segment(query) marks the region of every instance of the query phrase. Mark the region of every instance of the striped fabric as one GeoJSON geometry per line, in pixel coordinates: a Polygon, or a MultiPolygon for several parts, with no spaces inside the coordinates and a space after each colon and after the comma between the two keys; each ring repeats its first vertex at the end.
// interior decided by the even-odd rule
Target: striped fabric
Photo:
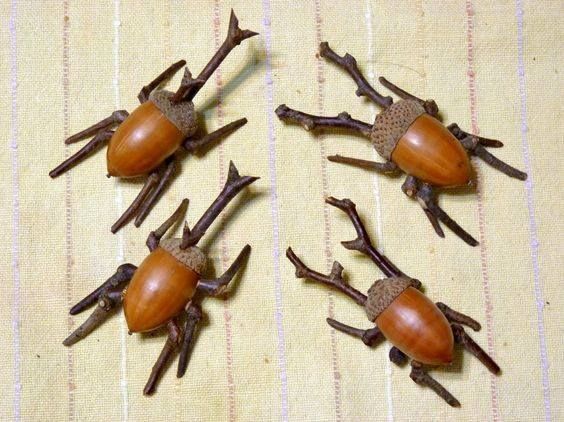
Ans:
{"type": "Polygon", "coordinates": [[[348,1],[232,0],[194,1],[70,0],[35,2],[8,0],[1,2],[1,73],[5,95],[0,96],[0,133],[5,134],[6,147],[0,157],[3,179],[0,211],[6,242],[0,256],[4,276],[0,288],[0,337],[2,344],[0,420],[46,420],[389,421],[537,421],[564,420],[563,323],[564,296],[561,292],[563,195],[558,182],[562,174],[562,50],[564,6],[561,1],[348,1]],[[184,197],[190,197],[188,223],[193,224],[221,188],[231,159],[243,173],[262,177],[209,233],[206,245],[217,274],[226,268],[246,242],[254,246],[251,258],[230,299],[205,301],[206,321],[197,339],[186,376],[180,380],[169,369],[152,399],[143,396],[141,391],[165,339],[164,334],[128,336],[123,314],[118,314],[83,341],[68,349],[60,343],[86,316],[68,317],[68,308],[108,277],[121,262],[139,263],[147,253],[144,244],[147,234],[164,220],[184,197]],[[382,93],[388,94],[376,81],[380,74],[423,98],[435,98],[446,121],[506,143],[495,155],[530,174],[526,183],[513,180],[475,159],[479,183],[477,191],[442,194],[440,204],[481,242],[472,249],[447,230],[445,239],[437,238],[418,206],[401,193],[402,178],[390,178],[326,161],[326,155],[337,154],[378,159],[364,140],[340,134],[311,134],[296,126],[284,126],[273,113],[278,103],[316,114],[335,115],[344,110],[360,120],[372,121],[378,108],[354,95],[355,86],[345,73],[315,55],[320,41],[327,41],[338,54],[352,53],[368,79],[382,93]],[[209,131],[245,115],[250,123],[202,156],[187,156],[177,179],[139,230],[130,225],[114,236],[108,229],[136,195],[142,182],[106,179],[103,151],[53,182],[46,173],[78,148],[62,144],[64,138],[119,109],[134,109],[138,90],[174,61],[185,58],[193,73],[199,72],[224,39],[231,6],[236,11],[242,26],[262,33],[236,48],[195,99],[209,131]],[[432,372],[463,404],[453,410],[430,391],[411,382],[408,368],[390,364],[387,343],[373,349],[326,326],[328,316],[358,327],[370,327],[362,310],[344,296],[294,278],[294,270],[283,254],[289,245],[313,268],[329,272],[334,259],[342,263],[351,285],[365,291],[380,274],[368,260],[341,247],[339,242],[355,237],[348,219],[322,201],[327,196],[352,198],[381,250],[405,272],[422,280],[427,295],[479,320],[484,328],[471,336],[501,364],[503,374],[494,377],[470,354],[459,352],[452,367],[432,372]]]}

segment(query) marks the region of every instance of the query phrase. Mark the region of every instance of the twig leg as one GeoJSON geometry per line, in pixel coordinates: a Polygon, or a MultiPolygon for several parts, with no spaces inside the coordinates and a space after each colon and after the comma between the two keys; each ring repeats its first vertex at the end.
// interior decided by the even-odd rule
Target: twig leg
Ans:
{"type": "Polygon", "coordinates": [[[373,170],[379,173],[386,174],[394,173],[398,171],[397,165],[391,161],[387,161],[383,163],[338,155],[327,156],[327,159],[332,162],[340,163],[354,166],[370,170],[373,170]]]}
{"type": "Polygon", "coordinates": [[[459,407],[460,405],[459,401],[447,390],[437,381],[428,374],[421,363],[413,360],[411,362],[412,370],[411,368],[410,378],[419,385],[426,386],[430,387],[433,391],[447,402],[450,406],[455,407],[459,407]]]}
{"type": "Polygon", "coordinates": [[[301,125],[307,132],[315,129],[334,128],[338,128],[347,129],[353,132],[357,132],[366,137],[369,138],[372,130],[372,125],[352,118],[347,112],[343,112],[335,117],[328,117],[312,115],[295,110],[288,107],[284,104],[280,104],[275,111],[279,119],[287,123],[292,123],[301,125]]]}
{"type": "Polygon", "coordinates": [[[365,295],[352,287],[345,282],[342,276],[343,268],[339,262],[334,261],[331,273],[328,275],[324,275],[307,267],[295,254],[291,248],[288,248],[286,252],[286,256],[296,268],[296,278],[306,278],[327,285],[336,289],[347,295],[359,305],[364,306],[367,299],[365,295]]]}
{"type": "Polygon", "coordinates": [[[444,224],[465,242],[471,246],[476,246],[480,243],[475,239],[451,218],[443,209],[438,206],[433,188],[428,184],[418,181],[410,175],[402,187],[407,196],[415,197],[418,201],[439,237],[444,237],[444,233],[438,222],[439,220],[444,224]],[[413,180],[417,183],[409,188],[405,188],[406,184],[408,180],[413,180]]]}
{"type": "Polygon", "coordinates": [[[155,89],[162,83],[169,79],[181,68],[186,65],[186,60],[180,60],[170,66],[147,85],[143,86],[141,90],[138,95],[138,98],[141,104],[142,103],[146,102],[149,98],[151,92],[155,89]]]}
{"type": "Polygon", "coordinates": [[[192,153],[199,149],[199,148],[206,147],[214,142],[227,136],[246,124],[248,119],[242,118],[226,125],[209,134],[206,135],[198,139],[190,138],[184,141],[183,146],[186,150],[192,153]]]}
{"type": "Polygon", "coordinates": [[[115,125],[123,122],[130,114],[125,110],[118,110],[113,112],[110,116],[91,126],[86,129],[71,136],[65,140],[65,144],[71,144],[83,139],[96,135],[97,133],[110,128],[115,125]]]}
{"type": "Polygon", "coordinates": [[[498,148],[503,146],[503,143],[497,140],[485,138],[473,135],[464,131],[455,123],[453,123],[447,127],[451,133],[455,136],[469,153],[477,156],[485,162],[510,177],[525,181],[527,178],[527,174],[519,170],[500,160],[491,153],[487,151],[485,147],[491,147],[498,148]]]}
{"type": "Polygon", "coordinates": [[[401,98],[407,100],[412,100],[417,102],[421,104],[424,108],[427,113],[435,117],[438,117],[439,109],[435,101],[431,99],[423,100],[411,94],[395,85],[383,77],[379,78],[380,83],[393,92],[401,98]]]}
{"type": "Polygon", "coordinates": [[[159,177],[157,173],[152,173],[147,179],[143,187],[137,196],[128,208],[111,227],[111,232],[115,233],[125,225],[138,211],[140,207],[150,193],[155,187],[159,181],[159,177]]]}
{"type": "Polygon", "coordinates": [[[156,230],[151,232],[148,237],[146,241],[147,246],[151,252],[158,247],[161,239],[164,235],[179,219],[184,217],[189,203],[188,199],[184,199],[179,206],[169,218],[156,230]]]}
{"type": "Polygon", "coordinates": [[[59,165],[49,173],[50,178],[55,178],[59,176],[77,164],[90,154],[109,140],[110,140],[114,132],[110,130],[102,130],[96,134],[96,136],[77,152],[59,165]]]}
{"type": "Polygon", "coordinates": [[[165,163],[163,172],[158,177],[158,183],[139,207],[134,223],[136,227],[139,227],[151,211],[154,205],[157,203],[166,187],[174,176],[174,173],[177,167],[177,164],[175,156],[171,156],[165,163]]]}
{"type": "Polygon", "coordinates": [[[480,331],[481,327],[480,323],[468,316],[452,309],[445,304],[441,302],[436,303],[437,306],[445,316],[449,322],[461,324],[465,325],[469,327],[475,331],[480,331]]]}
{"type": "Polygon", "coordinates": [[[191,301],[186,310],[186,319],[184,331],[184,337],[181,346],[179,361],[177,372],[177,377],[180,378],[185,374],[191,353],[194,337],[198,324],[202,317],[202,311],[200,305],[191,301]]]}
{"type": "Polygon", "coordinates": [[[247,244],[241,251],[237,257],[223,275],[215,279],[200,279],[197,285],[197,290],[211,296],[219,296],[224,292],[228,285],[247,259],[251,251],[251,247],[247,244]]]}
{"type": "Polygon", "coordinates": [[[166,367],[171,357],[180,344],[181,337],[178,326],[174,320],[171,320],[167,326],[169,333],[164,346],[156,362],[153,367],[149,378],[144,388],[143,393],[146,395],[151,395],[156,391],[156,386],[166,367]]]}
{"type": "Polygon", "coordinates": [[[393,100],[390,96],[385,97],[378,93],[367,81],[359,69],[355,58],[351,55],[347,53],[342,57],[336,54],[329,46],[327,42],[322,42],[319,48],[320,56],[325,58],[331,61],[346,71],[352,78],[358,86],[356,93],[357,96],[365,96],[381,107],[386,108],[390,106],[393,102],[393,100]]]}
{"type": "Polygon", "coordinates": [[[335,329],[351,336],[356,337],[362,340],[364,344],[370,347],[374,347],[382,341],[384,337],[380,330],[376,327],[369,329],[364,330],[349,326],[331,318],[327,318],[326,320],[329,325],[335,329]]]}
{"type": "Polygon", "coordinates": [[[467,334],[462,326],[454,323],[451,325],[456,343],[460,344],[467,350],[472,354],[486,366],[491,373],[495,374],[499,374],[500,368],[497,364],[475,341],[467,334]]]}
{"type": "Polygon", "coordinates": [[[389,357],[390,361],[399,366],[403,366],[407,361],[408,359],[407,355],[397,348],[397,347],[393,346],[389,351],[389,357]]]}
{"type": "Polygon", "coordinates": [[[78,314],[90,306],[97,302],[97,305],[94,311],[87,320],[64,340],[62,344],[69,346],[79,341],[84,338],[105,321],[111,314],[112,310],[121,304],[122,300],[122,292],[125,287],[132,277],[137,268],[131,264],[122,264],[118,268],[115,274],[112,276],[98,288],[83,299],[70,309],[70,315],[78,314]]]}

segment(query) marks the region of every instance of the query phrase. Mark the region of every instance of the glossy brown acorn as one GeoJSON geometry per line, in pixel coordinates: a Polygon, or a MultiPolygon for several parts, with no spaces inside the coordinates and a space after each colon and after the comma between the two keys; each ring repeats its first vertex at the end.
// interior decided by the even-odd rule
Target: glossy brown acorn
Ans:
{"type": "Polygon", "coordinates": [[[454,342],[451,328],[445,316],[431,300],[419,291],[411,287],[407,287],[374,321],[383,334],[391,343],[408,356],[422,363],[433,365],[449,365],[452,361],[454,342]]]}
{"type": "Polygon", "coordinates": [[[145,258],[135,273],[126,291],[124,298],[124,311],[129,331],[133,333],[150,331],[164,324],[181,312],[194,295],[200,275],[186,263],[182,262],[162,247],[158,247],[145,258]]]}
{"type": "Polygon", "coordinates": [[[158,201],[174,177],[181,154],[176,153],[182,148],[190,153],[200,151],[246,124],[246,118],[239,119],[207,134],[198,131],[199,121],[193,102],[196,95],[232,50],[244,40],[257,35],[254,31],[240,29],[236,15],[231,11],[227,37],[214,55],[195,79],[186,67],[178,90],[171,92],[161,87],[178,71],[186,65],[186,61],[182,60],[173,64],[139,91],[138,98],[141,104],[129,114],[126,110],[118,110],[99,122],[67,138],[64,143],[71,144],[86,138],[92,138],[87,144],[48,173],[54,179],[67,171],[108,142],[106,166],[108,176],[123,178],[147,176],[143,187],[131,204],[111,227],[111,231],[115,233],[135,216],[135,225],[139,227],[158,201]]]}
{"type": "Polygon", "coordinates": [[[177,150],[186,136],[170,121],[152,101],[148,100],[136,108],[121,124],[110,139],[107,151],[107,169],[110,176],[127,178],[143,175],[155,169],[177,150]]]}
{"type": "Polygon", "coordinates": [[[345,111],[334,117],[318,116],[291,109],[282,103],[276,110],[277,115],[282,121],[299,124],[307,130],[334,128],[346,129],[369,139],[377,153],[386,161],[380,162],[338,155],[327,156],[329,161],[356,166],[386,174],[403,171],[407,176],[401,190],[408,196],[417,199],[437,234],[441,237],[445,235],[440,223],[444,224],[469,245],[475,246],[479,243],[442,210],[437,203],[436,189],[474,185],[474,173],[468,154],[477,156],[490,165],[509,176],[524,181],[528,175],[495,157],[486,148],[504,146],[501,142],[465,132],[455,123],[445,126],[441,123],[438,107],[434,100],[423,100],[396,86],[383,78],[378,78],[381,83],[401,98],[395,102],[391,96],[383,96],[370,85],[361,72],[354,57],[347,53],[343,57],[336,54],[325,41],[319,46],[319,55],[339,66],[350,75],[358,87],[356,95],[366,97],[383,109],[371,124],[353,118],[345,111]]]}
{"type": "Polygon", "coordinates": [[[472,176],[472,171],[468,155],[460,143],[438,120],[427,114],[421,114],[408,128],[398,141],[391,155],[391,160],[404,172],[411,175],[424,182],[441,187],[454,187],[468,184],[472,176]]]}
{"type": "Polygon", "coordinates": [[[369,329],[362,329],[349,326],[331,318],[326,321],[335,329],[361,339],[368,347],[376,346],[385,338],[393,344],[389,354],[390,361],[401,366],[411,357],[411,379],[417,383],[431,388],[450,405],[455,407],[460,405],[457,399],[427,372],[427,366],[451,365],[453,358],[454,343],[458,343],[480,360],[493,374],[499,374],[500,368],[487,353],[465,332],[463,324],[477,331],[481,329],[480,324],[470,317],[453,310],[441,302],[434,303],[420,291],[421,283],[417,280],[407,276],[375,248],[356,210],[356,206],[351,200],[328,197],[325,202],[346,212],[357,233],[357,239],[341,242],[345,248],[358,251],[368,256],[387,277],[373,283],[366,295],[352,287],[343,277],[343,266],[335,260],[331,272],[327,275],[308,268],[289,247],[285,254],[295,267],[297,278],[306,278],[332,287],[348,296],[364,309],[369,320],[377,325],[369,329]]]}

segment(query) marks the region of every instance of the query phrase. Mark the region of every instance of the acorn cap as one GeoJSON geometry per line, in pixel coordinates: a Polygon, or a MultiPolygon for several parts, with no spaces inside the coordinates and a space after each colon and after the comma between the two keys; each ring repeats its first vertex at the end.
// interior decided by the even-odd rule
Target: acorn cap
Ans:
{"type": "Polygon", "coordinates": [[[365,310],[369,320],[373,323],[379,315],[406,289],[412,286],[412,279],[405,277],[393,277],[378,280],[372,285],[368,291],[367,300],[365,304],[365,310]]]}
{"type": "Polygon", "coordinates": [[[178,103],[172,103],[170,99],[175,94],[166,90],[156,90],[151,93],[149,98],[166,117],[182,132],[185,137],[189,137],[195,133],[197,128],[196,114],[193,102],[189,101],[182,101],[178,103]]]}
{"type": "Polygon", "coordinates": [[[201,275],[205,269],[207,260],[206,256],[198,247],[194,246],[183,249],[179,248],[183,239],[177,238],[167,238],[160,242],[159,246],[168,252],[180,262],[193,271],[201,275]]]}
{"type": "Polygon", "coordinates": [[[376,116],[371,135],[371,140],[375,148],[380,155],[390,161],[392,153],[401,137],[403,136],[414,121],[421,115],[425,113],[425,109],[418,102],[411,100],[400,100],[392,105],[376,116]]]}

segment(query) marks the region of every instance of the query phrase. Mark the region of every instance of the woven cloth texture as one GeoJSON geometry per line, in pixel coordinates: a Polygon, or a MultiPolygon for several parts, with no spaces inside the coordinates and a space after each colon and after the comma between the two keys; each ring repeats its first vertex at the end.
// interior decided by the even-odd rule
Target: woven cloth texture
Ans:
{"type": "MultiPolygon", "coordinates": [[[[529,421],[564,420],[562,258],[563,195],[560,186],[564,165],[562,119],[564,11],[563,1],[488,1],[484,0],[414,1],[167,0],[37,1],[0,1],[0,79],[2,83],[0,131],[5,142],[0,154],[0,219],[6,241],[0,251],[0,340],[2,345],[0,419],[9,420],[369,421],[529,421]],[[219,191],[227,175],[229,159],[234,161],[242,174],[262,176],[210,231],[202,244],[219,275],[247,242],[253,246],[251,257],[229,300],[208,299],[204,303],[205,321],[197,338],[186,375],[178,380],[174,361],[151,398],[142,395],[143,386],[164,342],[166,334],[128,336],[122,312],[79,343],[68,349],[60,343],[89,313],[69,317],[68,309],[112,274],[123,261],[138,265],[147,253],[144,240],[186,196],[190,199],[187,220],[192,226],[219,191]],[[390,93],[376,81],[380,74],[420,97],[436,99],[446,123],[456,122],[464,129],[505,142],[494,154],[530,174],[526,182],[511,179],[478,160],[473,160],[479,179],[478,190],[446,192],[439,197],[441,206],[481,242],[477,248],[466,245],[446,228],[446,239],[438,239],[417,203],[401,193],[402,177],[378,176],[364,170],[329,162],[323,157],[334,154],[379,160],[367,141],[344,133],[308,133],[298,126],[281,124],[273,110],[281,103],[314,114],[333,115],[345,110],[359,120],[372,122],[378,107],[355,95],[355,85],[346,73],[316,55],[320,41],[327,41],[338,54],[353,54],[367,78],[384,96],[390,93]],[[191,72],[197,75],[224,39],[231,7],[236,11],[242,26],[262,33],[237,47],[194,99],[208,132],[244,116],[250,123],[202,155],[186,156],[173,183],[140,229],[130,224],[114,236],[108,228],[136,197],[143,180],[107,179],[103,149],[55,181],[47,172],[84,144],[64,146],[63,139],[120,109],[134,110],[139,90],[174,61],[186,59],[191,72]],[[409,365],[399,368],[388,361],[389,343],[370,349],[362,341],[331,330],[324,320],[328,315],[353,326],[370,328],[363,309],[339,293],[297,279],[284,251],[289,245],[311,267],[327,273],[335,259],[343,265],[350,284],[365,292],[381,274],[367,258],[344,249],[339,241],[355,238],[354,230],[344,213],[323,203],[327,195],[352,198],[378,247],[405,273],[422,281],[427,295],[481,321],[482,331],[469,333],[500,365],[503,373],[493,377],[476,358],[457,349],[453,366],[430,372],[463,403],[460,409],[450,408],[430,390],[409,380],[409,365]]],[[[168,85],[175,90],[181,71],[168,85]]]]}

